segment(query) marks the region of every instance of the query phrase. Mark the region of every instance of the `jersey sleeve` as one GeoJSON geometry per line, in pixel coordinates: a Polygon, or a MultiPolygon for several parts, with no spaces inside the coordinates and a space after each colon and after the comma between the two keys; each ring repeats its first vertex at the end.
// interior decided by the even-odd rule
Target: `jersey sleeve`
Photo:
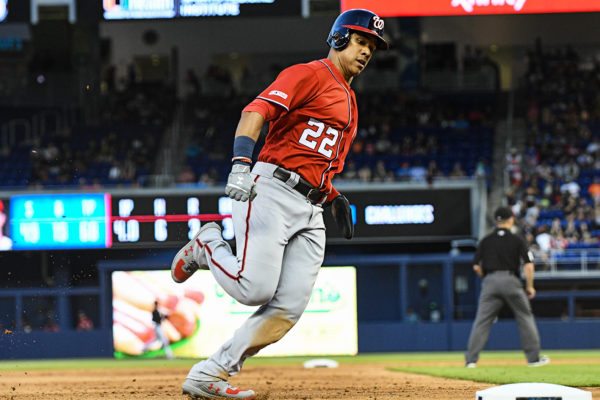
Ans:
{"type": "Polygon", "coordinates": [[[283,114],[292,110],[305,103],[317,94],[319,83],[317,75],[313,69],[303,64],[298,64],[285,69],[279,75],[274,82],[270,85],[252,102],[242,111],[255,111],[261,113],[267,122],[278,118],[283,114]],[[269,103],[265,105],[262,101],[269,103]]]}
{"type": "Polygon", "coordinates": [[[271,121],[278,117],[281,113],[281,107],[279,106],[264,100],[256,98],[243,109],[242,112],[256,112],[262,115],[265,121],[271,121]]]}
{"type": "Polygon", "coordinates": [[[533,253],[529,250],[527,245],[523,239],[519,239],[520,245],[519,249],[520,257],[523,261],[525,263],[532,263],[534,260],[533,253]]]}

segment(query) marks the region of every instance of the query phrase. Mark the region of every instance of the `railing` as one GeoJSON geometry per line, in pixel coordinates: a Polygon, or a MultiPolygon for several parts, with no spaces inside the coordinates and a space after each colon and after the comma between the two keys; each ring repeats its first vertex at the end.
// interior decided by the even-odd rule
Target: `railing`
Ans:
{"type": "Polygon", "coordinates": [[[589,249],[569,249],[561,250],[539,251],[534,253],[535,259],[534,263],[536,272],[535,273],[536,278],[555,278],[600,277],[600,248],[591,248],[589,249]]]}

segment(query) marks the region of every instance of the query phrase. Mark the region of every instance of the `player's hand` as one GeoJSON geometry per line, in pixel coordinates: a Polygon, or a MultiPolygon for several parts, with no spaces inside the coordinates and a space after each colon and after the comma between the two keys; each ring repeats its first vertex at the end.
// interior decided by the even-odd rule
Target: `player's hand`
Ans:
{"type": "Polygon", "coordinates": [[[350,239],[353,237],[354,229],[352,214],[349,202],[345,196],[340,194],[334,198],[331,205],[332,214],[336,223],[338,227],[342,232],[346,239],[350,239]]]}
{"type": "Polygon", "coordinates": [[[255,187],[255,183],[250,173],[250,166],[242,164],[234,164],[228,178],[227,184],[225,190],[225,194],[232,199],[239,201],[252,201],[256,196],[255,187]]]}
{"type": "Polygon", "coordinates": [[[535,288],[531,287],[527,287],[529,288],[526,288],[526,292],[528,296],[529,299],[533,299],[535,297],[536,293],[536,292],[535,288]]]}

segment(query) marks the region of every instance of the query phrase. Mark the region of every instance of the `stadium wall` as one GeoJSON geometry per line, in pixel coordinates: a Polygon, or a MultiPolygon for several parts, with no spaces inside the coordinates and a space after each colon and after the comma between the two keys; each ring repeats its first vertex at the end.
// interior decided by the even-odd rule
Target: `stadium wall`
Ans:
{"type": "MultiPolygon", "coordinates": [[[[433,254],[417,256],[352,256],[357,265],[358,323],[358,352],[465,351],[472,323],[472,318],[457,320],[453,318],[460,303],[454,295],[457,275],[466,273],[466,266],[473,253],[465,253],[457,256],[445,254],[433,254]],[[439,320],[409,321],[406,314],[407,304],[415,304],[414,292],[422,279],[429,279],[427,302],[439,302],[441,313],[439,320]],[[397,263],[390,264],[391,259],[397,259],[397,263]]],[[[101,317],[97,329],[89,332],[80,332],[70,329],[57,332],[34,331],[29,333],[18,332],[0,335],[0,359],[72,358],[83,357],[113,357],[110,274],[115,269],[140,269],[141,264],[146,264],[151,269],[165,269],[160,257],[155,265],[150,265],[144,260],[108,260],[101,268],[101,317]]],[[[586,319],[539,319],[538,323],[543,349],[576,349],[595,348],[600,346],[600,320],[586,319]],[[565,338],[577,338],[577,340],[565,340],[565,338]]],[[[493,326],[486,350],[519,350],[521,346],[516,323],[512,320],[502,319],[493,326]]],[[[477,295],[480,281],[473,279],[468,285],[472,304],[477,295]]],[[[326,265],[349,264],[342,257],[326,260],[326,265]]]]}

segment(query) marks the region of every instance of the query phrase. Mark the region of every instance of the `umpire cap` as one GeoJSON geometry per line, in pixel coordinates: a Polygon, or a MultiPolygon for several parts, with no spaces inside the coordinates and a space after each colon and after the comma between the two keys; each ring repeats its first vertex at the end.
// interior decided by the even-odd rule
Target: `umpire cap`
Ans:
{"type": "Polygon", "coordinates": [[[511,209],[507,207],[501,207],[503,206],[499,207],[498,207],[494,213],[494,218],[496,222],[500,222],[505,221],[514,216],[511,209]]]}

